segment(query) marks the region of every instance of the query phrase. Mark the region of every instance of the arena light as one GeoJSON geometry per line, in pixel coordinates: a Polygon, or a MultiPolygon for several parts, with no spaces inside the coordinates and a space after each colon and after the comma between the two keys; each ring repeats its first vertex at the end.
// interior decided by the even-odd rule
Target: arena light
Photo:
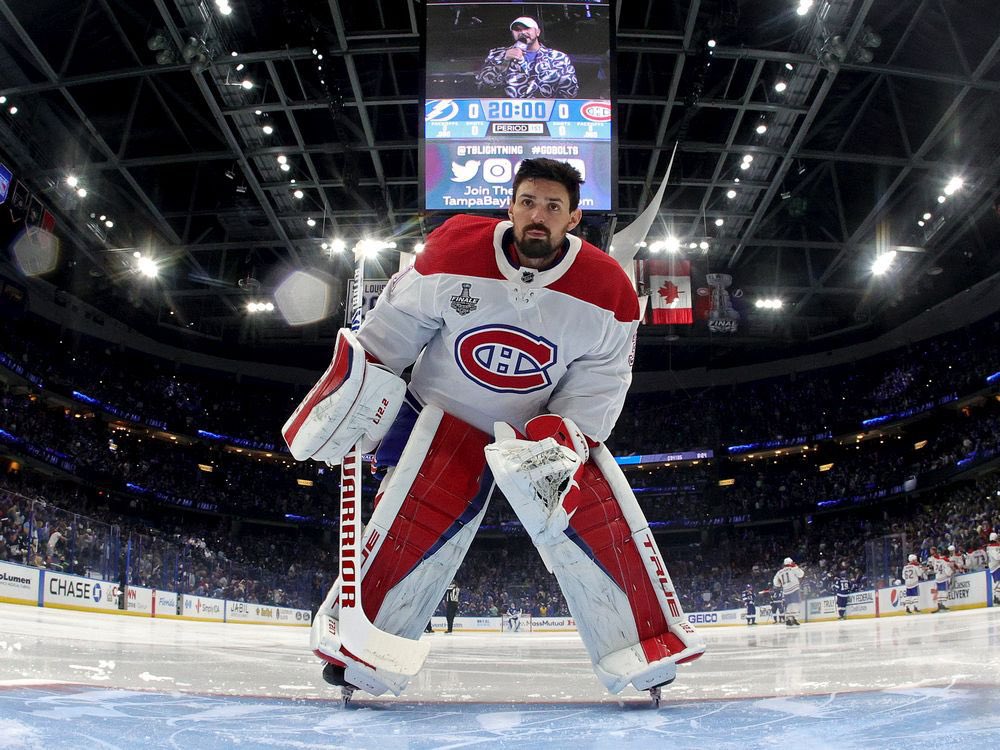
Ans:
{"type": "Polygon", "coordinates": [[[727,198],[731,199],[735,198],[737,194],[735,189],[731,189],[729,190],[728,190],[726,194],[727,198]]]}
{"type": "Polygon", "coordinates": [[[896,250],[889,250],[876,258],[872,265],[871,270],[874,275],[879,276],[885,274],[889,269],[891,267],[896,256],[896,250]]]}
{"type": "Polygon", "coordinates": [[[140,255],[137,259],[137,267],[139,272],[143,275],[149,278],[154,278],[158,276],[159,271],[159,267],[155,260],[145,255],[140,255]]]}
{"type": "Polygon", "coordinates": [[[308,218],[307,218],[306,222],[309,227],[314,227],[316,224],[316,220],[310,217],[308,218]]]}
{"type": "Polygon", "coordinates": [[[736,480],[733,478],[728,478],[724,479],[720,479],[718,482],[718,486],[722,487],[735,485],[736,480]]]}
{"type": "Polygon", "coordinates": [[[334,253],[343,253],[346,249],[347,246],[345,241],[340,238],[336,238],[331,241],[330,246],[330,250],[334,253]]]}
{"type": "Polygon", "coordinates": [[[803,16],[807,15],[812,8],[814,3],[813,0],[799,0],[798,8],[797,6],[796,11],[796,15],[803,16]]]}
{"type": "Polygon", "coordinates": [[[818,467],[820,472],[825,472],[830,471],[833,467],[835,463],[830,463],[822,464],[818,467]]]}
{"type": "Polygon", "coordinates": [[[776,298],[762,298],[755,301],[755,307],[759,309],[766,309],[775,310],[783,308],[783,300],[776,298]]]}
{"type": "Polygon", "coordinates": [[[293,193],[294,198],[301,199],[304,197],[304,193],[301,189],[297,189],[293,191],[293,193]]]}
{"type": "Polygon", "coordinates": [[[778,93],[783,93],[787,88],[787,83],[782,79],[780,79],[775,82],[774,86],[774,90],[778,93]]]}
{"type": "Polygon", "coordinates": [[[949,181],[944,189],[944,193],[947,197],[951,195],[962,188],[965,182],[959,177],[953,177],[949,181]]]}
{"type": "Polygon", "coordinates": [[[79,184],[79,178],[73,174],[69,174],[66,178],[66,183],[69,187],[74,188],[79,184]]]}

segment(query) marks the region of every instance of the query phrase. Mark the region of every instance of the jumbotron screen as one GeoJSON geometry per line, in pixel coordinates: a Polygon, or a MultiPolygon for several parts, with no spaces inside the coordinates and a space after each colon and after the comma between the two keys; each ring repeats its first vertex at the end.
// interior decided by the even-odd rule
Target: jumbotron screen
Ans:
{"type": "Polygon", "coordinates": [[[568,162],[582,173],[581,208],[600,211],[614,210],[616,164],[613,151],[612,60],[613,0],[593,2],[519,3],[504,0],[471,2],[450,0],[426,0],[424,115],[422,158],[424,205],[427,210],[492,211],[507,209],[512,195],[513,177],[522,159],[545,157],[568,162]]]}

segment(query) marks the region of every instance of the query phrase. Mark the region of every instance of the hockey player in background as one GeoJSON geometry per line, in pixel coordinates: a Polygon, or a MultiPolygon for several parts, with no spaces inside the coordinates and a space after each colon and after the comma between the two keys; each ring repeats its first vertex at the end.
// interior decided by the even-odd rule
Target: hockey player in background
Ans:
{"type": "Polygon", "coordinates": [[[522,611],[515,603],[511,603],[508,608],[505,614],[506,624],[506,630],[510,632],[520,632],[520,618],[522,611]]]}
{"type": "Polygon", "coordinates": [[[849,596],[853,589],[852,583],[848,575],[846,563],[841,569],[832,582],[832,589],[836,599],[836,607],[838,615],[838,619],[845,620],[847,611],[849,596]]]}
{"type": "Polygon", "coordinates": [[[777,624],[784,621],[785,616],[784,603],[784,595],[781,587],[776,585],[770,589],[770,601],[771,613],[773,624],[777,624]]]}
{"type": "Polygon", "coordinates": [[[966,563],[964,551],[959,549],[954,544],[948,545],[948,560],[951,564],[952,568],[952,577],[966,572],[966,563]]]}
{"type": "Polygon", "coordinates": [[[902,567],[901,576],[904,588],[903,602],[906,614],[919,614],[919,581],[924,578],[924,570],[915,554],[910,554],[906,565],[902,567]]]}
{"type": "Polygon", "coordinates": [[[797,626],[801,624],[797,618],[800,614],[802,598],[800,584],[805,572],[795,563],[791,557],[786,557],[782,568],[778,570],[773,579],[773,586],[782,588],[785,608],[785,626],[797,626]]]}
{"type": "Polygon", "coordinates": [[[945,603],[949,598],[949,592],[950,584],[953,573],[953,567],[947,556],[939,554],[938,549],[932,546],[927,562],[933,571],[935,583],[933,594],[936,605],[934,612],[950,611],[945,603]]]}
{"type": "Polygon", "coordinates": [[[755,594],[750,583],[746,587],[742,594],[742,601],[746,609],[746,619],[748,627],[756,624],[756,615],[755,594]]]}
{"type": "Polygon", "coordinates": [[[989,542],[986,548],[988,567],[992,583],[993,601],[994,605],[1000,606],[1000,543],[997,532],[991,532],[989,536],[989,542]]]}
{"type": "Polygon", "coordinates": [[[692,661],[705,651],[704,641],[686,620],[663,559],[626,479],[604,444],[619,416],[630,382],[639,307],[634,287],[616,260],[569,233],[581,222],[579,172],[563,162],[526,158],[515,176],[508,221],[464,215],[452,217],[427,238],[425,250],[391,279],[356,335],[341,330],[330,367],[285,424],[283,434],[295,458],[338,464],[358,445],[388,471],[378,491],[378,504],[362,535],[358,577],[336,582],[314,619],[311,642],[314,653],[328,663],[323,678],[345,686],[345,699],[355,685],[377,696],[388,690],[399,696],[427,651],[409,648],[408,675],[390,669],[390,656],[363,659],[344,643],[388,643],[400,654],[399,638],[416,640],[461,563],[488,507],[495,480],[560,585],[599,680],[614,694],[630,684],[659,700],[659,688],[675,679],[677,664],[692,661]],[[349,607],[354,630],[341,628],[340,607],[349,607]],[[408,386],[398,375],[413,364],[408,386]]]}

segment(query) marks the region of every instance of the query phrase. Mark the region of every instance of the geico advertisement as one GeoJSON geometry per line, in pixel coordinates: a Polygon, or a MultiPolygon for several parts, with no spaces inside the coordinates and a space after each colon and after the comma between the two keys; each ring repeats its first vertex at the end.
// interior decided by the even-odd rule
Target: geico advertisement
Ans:
{"type": "Polygon", "coordinates": [[[38,598],[38,588],[40,572],[36,569],[0,562],[0,599],[13,602],[37,604],[38,598]]]}
{"type": "Polygon", "coordinates": [[[182,602],[181,613],[183,617],[211,621],[223,621],[225,612],[225,600],[183,594],[181,598],[182,602]]]}
{"type": "MultiPolygon", "coordinates": [[[[696,626],[713,626],[736,625],[745,622],[746,611],[744,607],[736,609],[731,609],[707,612],[695,612],[687,613],[686,616],[689,623],[696,626]]],[[[761,617],[761,608],[758,608],[758,612],[757,616],[761,617]]]]}
{"type": "Polygon", "coordinates": [[[50,572],[46,572],[43,593],[43,606],[54,605],[82,609],[106,611],[119,609],[119,588],[115,583],[50,572]]]}

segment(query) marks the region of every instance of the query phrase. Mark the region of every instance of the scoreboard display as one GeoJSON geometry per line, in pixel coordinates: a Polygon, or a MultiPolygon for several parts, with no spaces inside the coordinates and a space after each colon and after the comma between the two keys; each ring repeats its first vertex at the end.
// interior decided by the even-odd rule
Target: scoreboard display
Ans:
{"type": "Polygon", "coordinates": [[[581,208],[600,211],[614,210],[614,112],[611,95],[611,35],[612,1],[562,3],[460,2],[453,0],[427,0],[422,142],[422,179],[425,209],[469,212],[505,210],[511,200],[513,177],[522,159],[545,157],[569,163],[582,174],[581,208]]]}

